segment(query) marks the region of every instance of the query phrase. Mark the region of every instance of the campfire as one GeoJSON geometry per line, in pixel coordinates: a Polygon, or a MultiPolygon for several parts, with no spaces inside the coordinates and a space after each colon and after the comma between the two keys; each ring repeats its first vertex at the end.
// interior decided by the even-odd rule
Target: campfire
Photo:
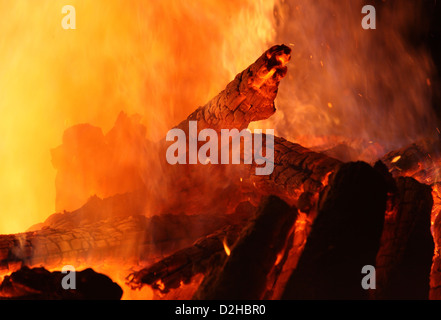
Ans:
{"type": "MultiPolygon", "coordinates": [[[[271,5],[276,33],[270,40],[280,43],[254,53],[254,58],[208,101],[175,121],[154,138],[143,117],[121,108],[114,116],[111,128],[105,131],[91,121],[66,126],[59,146],[51,149],[51,162],[55,170],[55,213],[19,232],[6,232],[0,236],[0,299],[136,299],[189,300],[372,299],[441,299],[441,215],[441,185],[439,181],[441,162],[438,120],[430,99],[436,76],[429,55],[410,47],[401,25],[419,5],[408,3],[398,10],[396,23],[377,25],[378,30],[365,30],[360,26],[361,14],[342,22],[334,11],[342,6],[330,1],[321,8],[306,1],[277,1],[271,5]],[[383,64],[376,60],[363,75],[361,69],[351,68],[369,60],[366,53],[352,64],[343,60],[368,48],[384,59],[383,64]],[[314,27],[326,15],[332,28],[322,27],[322,40],[314,27]],[[298,46],[308,43],[318,59],[298,46]],[[304,15],[315,18],[309,25],[304,15]],[[347,47],[338,49],[339,40],[347,47]],[[385,42],[393,35],[395,43],[385,42]],[[345,26],[354,33],[345,33],[345,26]]],[[[377,9],[384,23],[390,16],[394,6],[378,2],[377,9]]],[[[362,11],[359,0],[345,6],[346,13],[362,11]]],[[[162,107],[156,106],[144,114],[152,123],[162,107]]],[[[179,101],[179,88],[176,97],[168,98],[164,91],[157,94],[165,101],[179,101]]],[[[166,90],[172,94],[178,83],[170,83],[166,90]]],[[[159,81],[188,81],[158,76],[159,81]]],[[[198,64],[214,64],[206,59],[198,64]]],[[[246,10],[267,11],[261,7],[246,10]]]]}

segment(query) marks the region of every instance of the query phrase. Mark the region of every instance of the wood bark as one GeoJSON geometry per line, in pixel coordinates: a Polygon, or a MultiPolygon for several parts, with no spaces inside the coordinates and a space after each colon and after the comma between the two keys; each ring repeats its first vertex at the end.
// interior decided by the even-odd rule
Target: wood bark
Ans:
{"type": "MultiPolygon", "coordinates": [[[[315,205],[311,202],[324,188],[328,182],[328,177],[340,167],[342,163],[335,159],[319,153],[314,152],[300,145],[279,137],[274,137],[274,171],[269,175],[255,175],[256,165],[244,165],[238,169],[238,175],[242,178],[243,186],[246,190],[263,195],[274,195],[293,205],[297,206],[302,212],[308,212],[315,205]],[[302,197],[303,202],[297,201],[302,197]]],[[[268,148],[264,143],[263,148],[268,148]]],[[[263,141],[267,141],[264,137],[263,141]]]]}
{"type": "Polygon", "coordinates": [[[148,285],[163,294],[167,293],[172,289],[177,289],[183,284],[188,284],[196,274],[204,274],[214,266],[218,265],[226,256],[223,243],[233,243],[238,239],[240,232],[244,226],[244,223],[227,226],[197,241],[191,246],[178,251],[146,268],[140,270],[127,276],[127,284],[133,289],[139,289],[146,285],[148,285]]]}
{"type": "Polygon", "coordinates": [[[429,279],[434,249],[434,244],[430,229],[430,218],[433,201],[430,187],[419,183],[415,179],[407,177],[399,177],[396,181],[395,190],[390,190],[388,202],[388,209],[386,210],[385,223],[381,240],[381,245],[376,258],[376,289],[371,291],[371,298],[387,300],[420,299],[429,299],[429,279]]]}
{"type": "MultiPolygon", "coordinates": [[[[5,273],[16,270],[23,265],[33,266],[42,264],[46,266],[57,266],[61,264],[74,264],[85,261],[90,263],[97,262],[104,258],[122,261],[129,259],[136,261],[153,261],[189,245],[199,238],[212,233],[227,225],[233,224],[238,216],[218,214],[214,215],[177,215],[165,214],[147,218],[141,215],[124,216],[93,222],[71,227],[83,212],[89,212],[90,208],[87,205],[76,212],[60,214],[50,217],[42,229],[18,234],[0,236],[0,272],[5,273]]],[[[99,202],[95,201],[93,207],[96,212],[100,212],[107,207],[106,201],[99,202]]]]}

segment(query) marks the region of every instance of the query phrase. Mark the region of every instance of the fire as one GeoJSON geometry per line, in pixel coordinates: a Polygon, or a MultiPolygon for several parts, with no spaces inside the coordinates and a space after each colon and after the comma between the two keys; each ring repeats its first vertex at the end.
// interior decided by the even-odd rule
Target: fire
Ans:
{"type": "MultiPolygon", "coordinates": [[[[2,40],[0,44],[0,105],[2,109],[0,120],[0,182],[1,213],[0,218],[0,234],[22,232],[31,225],[42,221],[55,210],[74,209],[91,196],[105,197],[115,193],[111,185],[89,185],[87,168],[76,177],[80,180],[78,191],[58,177],[52,163],[74,163],[75,157],[56,149],[54,153],[62,156],[51,159],[50,151],[61,144],[64,132],[73,125],[88,123],[99,138],[108,133],[121,110],[130,115],[135,114],[145,130],[140,133],[152,142],[162,138],[168,130],[194,110],[195,106],[202,105],[271,44],[287,43],[294,47],[293,55],[295,63],[278,97],[276,114],[269,119],[252,125],[264,129],[276,129],[276,134],[310,147],[324,150],[343,144],[354,149],[356,159],[369,161],[376,160],[386,152],[426,137],[435,130],[430,90],[434,82],[431,55],[423,49],[415,50],[402,35],[403,25],[410,22],[418,9],[418,4],[406,4],[382,10],[382,18],[388,21],[374,37],[360,27],[360,10],[363,0],[318,2],[306,0],[234,1],[203,0],[179,2],[171,0],[152,2],[115,0],[109,3],[94,1],[71,1],[77,12],[77,29],[68,31],[61,28],[61,9],[66,3],[60,0],[39,0],[38,4],[22,1],[0,2],[2,40]],[[56,202],[55,182],[60,187],[79,197],[78,203],[70,200],[56,202]]],[[[146,160],[134,149],[130,148],[131,137],[116,136],[119,148],[114,162],[126,167],[134,159],[146,160]]],[[[295,225],[295,250],[301,251],[306,242],[312,221],[301,212],[295,225]]],[[[120,265],[97,265],[93,267],[101,272],[114,275],[121,286],[127,271],[120,265]]],[[[439,185],[435,184],[433,192],[432,226],[440,211],[441,199],[439,185]]],[[[91,159],[85,167],[104,171],[99,161],[91,159]]],[[[275,68],[258,75],[263,79],[273,77],[275,68]]],[[[84,140],[84,150],[96,147],[94,141],[84,140]]],[[[284,66],[290,58],[281,54],[276,60],[284,66]]],[[[224,253],[231,255],[226,236],[223,241],[224,253]]],[[[117,181],[118,191],[126,191],[124,181],[117,181]]],[[[166,286],[159,279],[154,285],[162,291],[166,286]]],[[[328,172],[321,183],[326,186],[332,172],[328,172]]],[[[274,265],[281,263],[283,255],[279,252],[274,265]]],[[[80,141],[74,137],[71,145],[78,147],[80,141]]],[[[425,170],[425,163],[420,163],[417,172],[425,170]]],[[[397,155],[391,162],[396,164],[402,157],[397,155]]],[[[143,293],[143,297],[152,298],[151,291],[143,293]]],[[[302,187],[293,191],[297,195],[303,192],[302,187]]],[[[435,178],[427,176],[425,182],[435,178]]]]}
{"type": "MultiPolygon", "coordinates": [[[[427,79],[432,79],[430,55],[425,52],[413,52],[401,34],[401,23],[407,23],[419,5],[402,5],[393,12],[386,8],[382,14],[391,21],[377,37],[387,37],[386,46],[379,50],[359,24],[361,0],[348,3],[333,2],[320,4],[308,1],[246,1],[239,3],[209,0],[181,3],[169,0],[147,5],[141,1],[132,2],[116,1],[103,7],[103,3],[73,1],[77,16],[77,30],[65,30],[61,28],[63,0],[43,0],[30,6],[28,2],[2,2],[0,9],[4,16],[0,21],[3,38],[0,63],[0,77],[2,116],[0,120],[0,156],[3,162],[0,167],[2,210],[11,214],[0,215],[0,233],[21,232],[34,223],[41,222],[54,211],[55,190],[53,184],[56,172],[52,166],[49,150],[59,145],[64,131],[71,126],[80,123],[90,123],[107,132],[120,111],[141,116],[141,123],[145,125],[147,138],[154,140],[162,138],[167,130],[214,95],[231,79],[271,43],[287,43],[294,48],[295,65],[278,98],[278,111],[272,118],[256,125],[263,129],[276,127],[276,134],[312,147],[315,137],[327,136],[333,145],[344,139],[362,147],[361,141],[376,141],[381,147],[360,150],[359,159],[371,160],[386,150],[412,142],[431,129],[433,117],[430,108],[427,79]],[[345,30],[341,30],[341,16],[345,17],[345,30]],[[337,12],[331,20],[325,12],[337,12]]],[[[137,156],[130,150],[124,150],[120,160],[137,156]]],[[[87,188],[83,191],[86,198],[102,191],[87,188]]],[[[287,63],[286,56],[278,56],[278,62],[287,63]]],[[[269,77],[275,71],[271,70],[263,77],[269,77]]]]}
{"type": "Polygon", "coordinates": [[[158,280],[155,284],[156,287],[160,290],[164,290],[165,288],[165,284],[160,280],[158,280]]]}
{"type": "Polygon", "coordinates": [[[295,44],[290,73],[282,85],[277,99],[278,109],[275,115],[259,126],[276,127],[276,134],[307,147],[315,147],[314,142],[315,137],[332,137],[330,144],[348,143],[358,153],[353,160],[375,161],[387,152],[410,144],[431,134],[435,128],[435,118],[430,99],[430,88],[425,80],[433,78],[432,58],[429,52],[424,50],[415,50],[402,31],[408,28],[422,28],[413,22],[414,17],[420,14],[421,2],[406,2],[399,6],[376,6],[377,12],[387,23],[375,36],[360,27],[360,11],[364,4],[363,0],[349,1],[324,1],[318,2],[305,0],[293,1],[278,1],[276,6],[277,24],[276,30],[278,42],[295,44]],[[370,140],[373,144],[372,148],[367,145],[370,140]],[[385,42],[385,47],[377,44],[385,42]]]}
{"type": "Polygon", "coordinates": [[[230,257],[231,251],[231,250],[228,245],[227,242],[227,238],[225,237],[223,241],[223,244],[224,250],[228,257],[229,255],[230,257]]]}
{"type": "MultiPolygon", "coordinates": [[[[76,10],[76,30],[64,30],[61,26],[62,8],[67,2],[59,0],[42,0],[37,3],[26,1],[0,2],[2,38],[0,45],[0,86],[2,90],[0,97],[1,112],[0,125],[0,157],[2,161],[0,168],[0,195],[1,203],[0,234],[22,232],[32,225],[42,221],[55,210],[55,195],[54,182],[56,173],[51,163],[50,149],[60,145],[63,132],[71,126],[80,123],[89,123],[108,132],[121,109],[128,114],[139,114],[147,130],[146,135],[151,140],[162,138],[167,130],[189,114],[198,105],[202,105],[221,90],[223,86],[267,48],[274,37],[273,18],[273,1],[258,2],[249,0],[239,2],[206,0],[178,2],[170,0],[155,2],[134,1],[129,2],[117,0],[111,3],[96,1],[70,1],[76,10]]],[[[121,154],[121,162],[133,155],[128,151],[121,154]]],[[[97,190],[81,190],[91,197],[97,190]]]]}

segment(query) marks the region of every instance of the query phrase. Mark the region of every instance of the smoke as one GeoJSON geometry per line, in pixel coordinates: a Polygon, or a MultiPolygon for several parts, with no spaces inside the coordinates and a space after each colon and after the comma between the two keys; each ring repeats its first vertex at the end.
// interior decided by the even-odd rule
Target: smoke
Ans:
{"type": "Polygon", "coordinates": [[[361,26],[363,1],[320,0],[316,1],[298,0],[278,1],[276,8],[277,30],[276,42],[288,43],[293,50],[288,76],[281,84],[277,101],[278,111],[264,126],[276,127],[276,133],[289,139],[297,141],[308,147],[327,147],[343,142],[359,150],[358,159],[373,161],[387,151],[435,135],[435,118],[431,103],[431,83],[435,77],[432,59],[424,46],[415,46],[410,35],[423,32],[426,25],[422,11],[423,1],[377,1],[375,5],[377,16],[376,30],[364,30],[361,26]]]}

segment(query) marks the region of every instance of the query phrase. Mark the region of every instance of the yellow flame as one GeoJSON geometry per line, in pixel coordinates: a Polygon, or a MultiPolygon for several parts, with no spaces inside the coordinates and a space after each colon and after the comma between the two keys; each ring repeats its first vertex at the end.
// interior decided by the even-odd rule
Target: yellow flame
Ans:
{"type": "Polygon", "coordinates": [[[401,158],[401,156],[397,156],[393,158],[391,162],[391,163],[395,163],[399,161],[401,158]]]}
{"type": "Polygon", "coordinates": [[[194,110],[214,96],[242,69],[252,62],[267,48],[274,36],[272,16],[274,3],[270,1],[178,1],[170,0],[145,2],[116,0],[111,2],[73,0],[67,3],[76,8],[76,30],[64,30],[61,25],[64,0],[14,1],[0,1],[0,137],[0,234],[20,232],[41,221],[55,211],[55,171],[51,164],[50,150],[60,145],[64,129],[79,123],[90,123],[103,129],[104,134],[110,129],[121,110],[129,114],[140,113],[147,128],[147,137],[156,141],[194,110]]]}

